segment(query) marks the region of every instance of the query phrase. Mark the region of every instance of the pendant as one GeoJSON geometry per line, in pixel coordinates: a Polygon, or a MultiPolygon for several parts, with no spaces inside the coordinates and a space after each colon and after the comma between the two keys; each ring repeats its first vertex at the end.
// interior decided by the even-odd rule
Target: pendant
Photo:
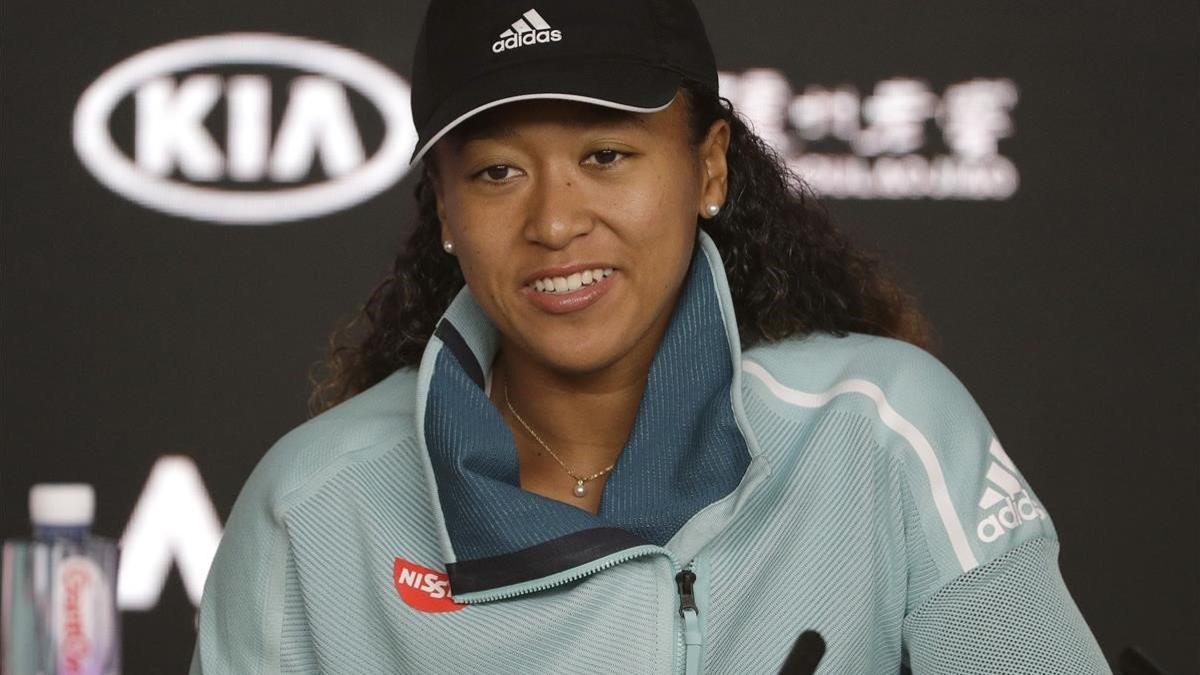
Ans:
{"type": "Polygon", "coordinates": [[[586,489],[583,480],[578,480],[573,492],[576,497],[583,497],[586,493],[586,489]]]}

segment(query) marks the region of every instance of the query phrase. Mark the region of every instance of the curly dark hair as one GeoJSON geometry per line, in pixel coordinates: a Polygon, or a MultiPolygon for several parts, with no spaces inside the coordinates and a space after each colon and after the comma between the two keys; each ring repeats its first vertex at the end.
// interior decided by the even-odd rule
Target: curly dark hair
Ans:
{"type": "MultiPolygon", "coordinates": [[[[693,147],[698,147],[712,123],[721,118],[730,123],[727,199],[719,215],[709,220],[697,219],[721,252],[734,306],[742,348],[819,331],[841,336],[853,331],[891,337],[933,350],[935,338],[931,324],[919,309],[915,298],[900,286],[878,258],[855,246],[838,228],[810,189],[746,124],[729,100],[697,82],[685,80],[682,85],[693,147]]],[[[436,170],[428,157],[414,192],[418,206],[417,223],[406,245],[358,313],[337,327],[329,337],[327,358],[314,364],[307,375],[313,388],[307,405],[314,416],[375,384],[401,367],[418,365],[436,323],[465,282],[455,258],[444,254],[431,172],[436,170]]]]}

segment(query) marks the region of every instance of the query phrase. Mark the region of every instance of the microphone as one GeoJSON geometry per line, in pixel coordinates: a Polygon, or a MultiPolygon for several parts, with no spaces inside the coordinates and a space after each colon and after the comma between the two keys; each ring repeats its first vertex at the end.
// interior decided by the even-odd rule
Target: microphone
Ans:
{"type": "Polygon", "coordinates": [[[825,652],[826,644],[823,638],[818,632],[811,630],[805,630],[796,640],[780,671],[780,675],[811,675],[815,672],[818,665],[825,652]]]}

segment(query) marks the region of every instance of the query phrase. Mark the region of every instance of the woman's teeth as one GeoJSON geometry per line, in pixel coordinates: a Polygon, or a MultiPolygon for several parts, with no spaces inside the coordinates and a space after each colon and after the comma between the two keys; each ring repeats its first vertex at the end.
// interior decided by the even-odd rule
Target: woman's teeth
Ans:
{"type": "Polygon", "coordinates": [[[564,277],[549,277],[535,281],[533,285],[536,291],[552,293],[569,293],[607,277],[613,273],[613,268],[599,268],[576,273],[564,277]]]}

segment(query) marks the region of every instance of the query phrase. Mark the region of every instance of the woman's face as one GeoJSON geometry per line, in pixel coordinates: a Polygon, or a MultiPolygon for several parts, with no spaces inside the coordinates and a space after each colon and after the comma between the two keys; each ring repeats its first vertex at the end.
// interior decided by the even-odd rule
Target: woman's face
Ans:
{"type": "Polygon", "coordinates": [[[667,326],[692,256],[697,224],[708,203],[724,204],[728,124],[716,121],[698,148],[690,146],[686,102],[680,94],[665,110],[641,115],[572,101],[536,100],[511,103],[478,114],[435,145],[435,186],[443,239],[453,242],[462,273],[476,299],[501,332],[504,349],[517,349],[530,359],[563,374],[590,374],[629,358],[648,365],[667,326]]]}

